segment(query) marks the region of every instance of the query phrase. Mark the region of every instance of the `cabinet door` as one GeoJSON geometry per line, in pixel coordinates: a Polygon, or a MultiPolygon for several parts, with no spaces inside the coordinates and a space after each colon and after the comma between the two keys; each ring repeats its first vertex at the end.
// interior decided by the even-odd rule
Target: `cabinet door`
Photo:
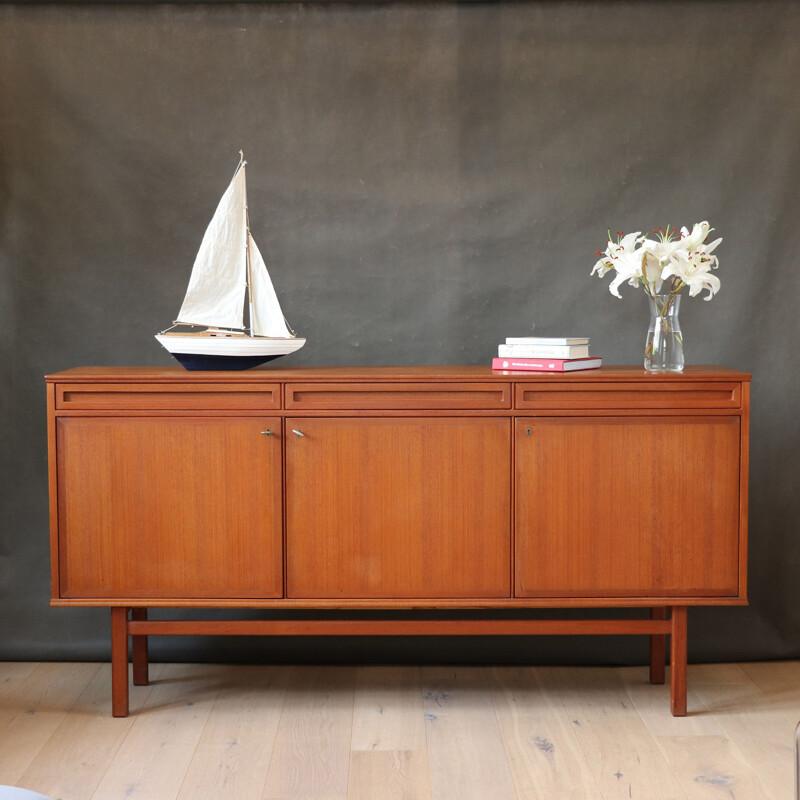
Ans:
{"type": "Polygon", "coordinates": [[[60,581],[62,596],[73,598],[245,598],[274,597],[282,595],[281,498],[281,451],[280,421],[276,418],[84,418],[74,417],[58,419],[57,442],[60,581]]]}
{"type": "Polygon", "coordinates": [[[286,420],[287,594],[296,598],[401,598],[508,597],[510,592],[510,420],[495,418],[362,418],[298,418],[286,420]]]}
{"type": "Polygon", "coordinates": [[[668,417],[537,418],[516,420],[516,595],[525,597],[720,596],[738,594],[740,425],[738,417],[713,416],[688,418],[668,417]]]}

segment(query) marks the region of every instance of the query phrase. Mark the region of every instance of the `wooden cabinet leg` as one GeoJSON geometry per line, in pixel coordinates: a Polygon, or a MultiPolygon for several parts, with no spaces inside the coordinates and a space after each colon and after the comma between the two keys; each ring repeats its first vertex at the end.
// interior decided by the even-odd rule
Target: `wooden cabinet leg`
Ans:
{"type": "MultiPolygon", "coordinates": [[[[133,684],[138,686],[141,685],[148,685],[149,681],[148,642],[148,637],[144,635],[133,635],[131,638],[132,661],[133,665],[133,684]]],[[[131,620],[147,620],[148,613],[146,608],[131,608],[131,620]]]]}
{"type": "MultiPolygon", "coordinates": [[[[649,679],[652,684],[664,684],[666,675],[665,665],[666,653],[666,634],[656,634],[650,636],[650,672],[649,679]]],[[[650,617],[654,620],[666,620],[666,607],[655,607],[651,609],[650,617]]]]}
{"type": "Polygon", "coordinates": [[[671,711],[674,716],[685,716],[687,712],[687,606],[673,606],[671,616],[670,665],[671,711]]]}
{"type": "Polygon", "coordinates": [[[127,621],[128,609],[124,607],[112,607],[111,612],[111,658],[112,680],[112,713],[114,717],[127,717],[129,709],[127,621]]]}

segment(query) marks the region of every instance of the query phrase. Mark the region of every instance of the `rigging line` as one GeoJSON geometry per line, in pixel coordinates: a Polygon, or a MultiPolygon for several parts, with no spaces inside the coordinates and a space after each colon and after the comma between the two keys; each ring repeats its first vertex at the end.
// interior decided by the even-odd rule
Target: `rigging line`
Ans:
{"type": "Polygon", "coordinates": [[[291,326],[286,317],[282,314],[284,321],[285,324],[288,330],[293,337],[297,336],[296,332],[291,326]]]}

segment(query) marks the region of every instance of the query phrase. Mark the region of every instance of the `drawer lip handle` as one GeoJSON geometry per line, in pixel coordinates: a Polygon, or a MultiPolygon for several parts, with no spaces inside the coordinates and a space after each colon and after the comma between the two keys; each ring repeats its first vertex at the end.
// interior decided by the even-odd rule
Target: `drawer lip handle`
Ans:
{"type": "Polygon", "coordinates": [[[261,434],[268,436],[268,437],[272,435],[272,430],[269,428],[265,429],[267,430],[260,431],[261,434]]]}
{"type": "Polygon", "coordinates": [[[292,432],[298,436],[299,437],[303,437],[306,435],[299,429],[292,429],[292,432]]]}

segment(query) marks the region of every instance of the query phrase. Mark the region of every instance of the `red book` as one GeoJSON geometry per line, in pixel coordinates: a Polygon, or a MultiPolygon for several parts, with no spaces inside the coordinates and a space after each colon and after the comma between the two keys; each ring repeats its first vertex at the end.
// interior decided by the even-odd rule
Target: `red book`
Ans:
{"type": "Polygon", "coordinates": [[[596,357],[573,359],[552,359],[496,357],[492,359],[492,370],[498,370],[552,372],[565,372],[594,369],[599,368],[602,364],[602,358],[596,357]]]}

